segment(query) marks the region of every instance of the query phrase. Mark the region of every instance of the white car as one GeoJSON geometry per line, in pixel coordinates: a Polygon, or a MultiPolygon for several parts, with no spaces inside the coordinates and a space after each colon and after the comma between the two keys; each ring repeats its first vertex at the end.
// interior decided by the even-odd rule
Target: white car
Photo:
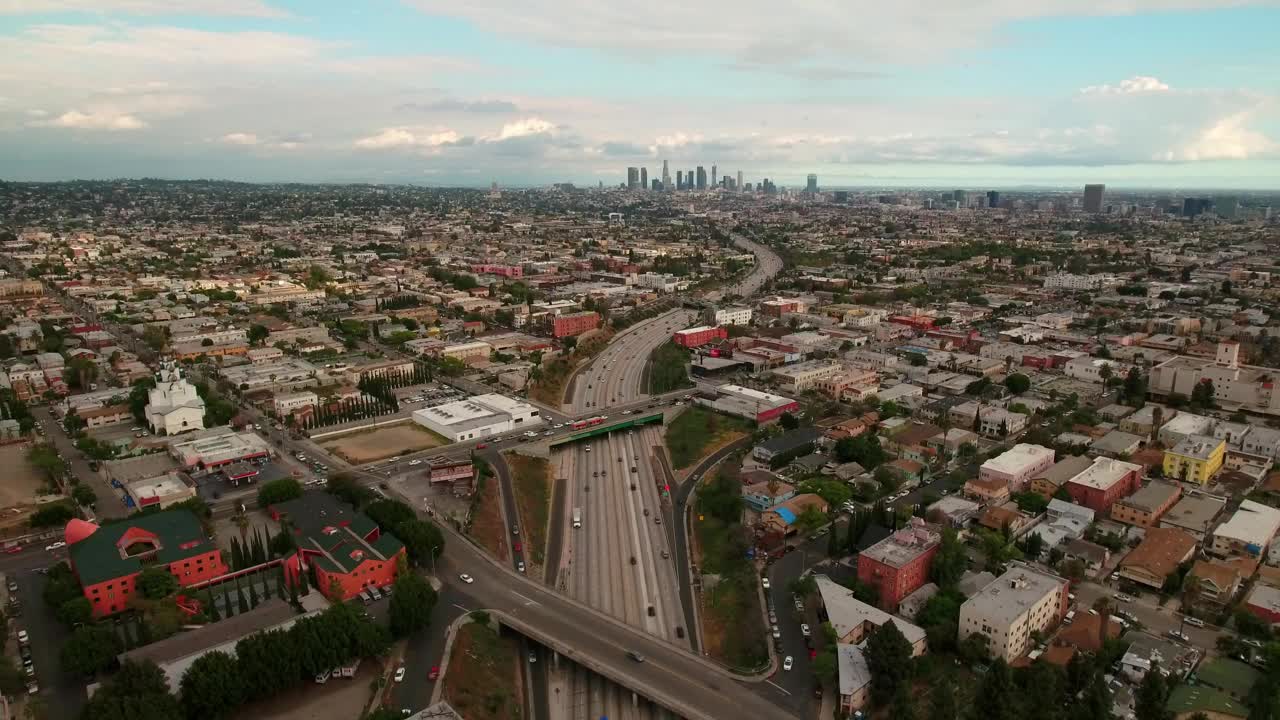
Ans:
{"type": "Polygon", "coordinates": [[[53,551],[65,547],[66,543],[63,541],[58,541],[44,547],[46,551],[53,551]]]}
{"type": "Polygon", "coordinates": [[[474,582],[474,578],[467,574],[464,573],[459,575],[459,579],[466,584],[470,584],[474,582]]]}
{"type": "Polygon", "coordinates": [[[406,668],[402,666],[396,670],[394,677],[394,681],[397,683],[403,682],[406,674],[406,668]]]}
{"type": "Polygon", "coordinates": [[[793,660],[792,656],[786,656],[783,663],[783,667],[784,671],[790,671],[793,666],[793,660]]]}
{"type": "Polygon", "coordinates": [[[811,633],[810,627],[806,624],[801,624],[801,630],[802,636],[806,637],[810,637],[811,633]]]}
{"type": "Polygon", "coordinates": [[[762,577],[761,584],[762,588],[766,590],[770,589],[770,581],[768,577],[762,577]]]}
{"type": "Polygon", "coordinates": [[[411,466],[416,466],[422,464],[423,461],[420,459],[415,459],[409,462],[410,467],[411,466]]]}

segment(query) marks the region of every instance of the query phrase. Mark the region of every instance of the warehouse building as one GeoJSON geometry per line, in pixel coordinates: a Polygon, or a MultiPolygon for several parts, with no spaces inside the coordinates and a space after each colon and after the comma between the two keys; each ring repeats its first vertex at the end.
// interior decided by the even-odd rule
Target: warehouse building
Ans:
{"type": "Polygon", "coordinates": [[[415,411],[412,416],[415,422],[447,438],[453,443],[490,437],[516,430],[524,430],[542,424],[541,412],[532,405],[497,394],[486,394],[472,397],[468,399],[415,411]]]}

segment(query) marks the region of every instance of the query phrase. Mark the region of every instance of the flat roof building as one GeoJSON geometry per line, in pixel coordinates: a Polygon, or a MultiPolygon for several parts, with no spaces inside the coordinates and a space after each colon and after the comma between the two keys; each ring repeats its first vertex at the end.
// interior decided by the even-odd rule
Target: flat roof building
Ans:
{"type": "Polygon", "coordinates": [[[541,412],[533,405],[498,394],[476,395],[468,399],[418,410],[411,415],[414,421],[454,442],[460,442],[499,435],[515,430],[522,430],[542,424],[541,412]]]}
{"type": "Polygon", "coordinates": [[[1152,481],[1128,497],[1116,501],[1111,508],[1111,517],[1118,521],[1142,527],[1153,527],[1163,515],[1173,507],[1183,495],[1180,486],[1165,482],[1152,481]]]}
{"type": "Polygon", "coordinates": [[[1032,633],[1043,633],[1057,624],[1066,612],[1068,580],[1048,573],[1027,564],[1013,562],[1005,573],[966,600],[961,607],[959,622],[959,641],[975,634],[982,634],[988,638],[993,655],[1010,662],[1024,655],[1032,645],[1032,633]]]}
{"type": "Polygon", "coordinates": [[[891,611],[896,610],[901,600],[928,581],[932,559],[937,553],[941,540],[940,534],[926,525],[920,518],[912,518],[909,526],[892,534],[887,538],[859,553],[857,563],[858,580],[877,588],[880,596],[880,607],[891,611]]]}
{"type": "Polygon", "coordinates": [[[785,413],[798,411],[800,405],[795,400],[779,395],[733,384],[724,384],[716,388],[717,397],[713,400],[699,398],[698,402],[718,411],[752,420],[758,423],[770,422],[785,413]]]}
{"type": "Polygon", "coordinates": [[[983,480],[1004,480],[1013,492],[1019,491],[1037,474],[1043,472],[1053,464],[1055,453],[1053,449],[1026,443],[1019,443],[1012,448],[999,455],[984,462],[979,471],[979,478],[983,480]]]}
{"type": "Polygon", "coordinates": [[[1182,530],[1198,539],[1203,539],[1216,518],[1225,507],[1226,499],[1197,492],[1192,494],[1184,494],[1181,499],[1160,518],[1158,527],[1182,530]]]}
{"type": "Polygon", "coordinates": [[[1251,500],[1243,500],[1234,514],[1213,531],[1211,550],[1220,555],[1243,555],[1251,557],[1258,557],[1265,552],[1280,529],[1280,510],[1251,500]]]}

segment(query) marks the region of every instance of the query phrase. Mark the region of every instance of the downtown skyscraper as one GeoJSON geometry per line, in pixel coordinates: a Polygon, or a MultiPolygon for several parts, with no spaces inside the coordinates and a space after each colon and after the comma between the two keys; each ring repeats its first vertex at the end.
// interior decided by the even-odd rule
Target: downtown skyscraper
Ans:
{"type": "Polygon", "coordinates": [[[669,191],[673,189],[669,168],[668,161],[664,159],[663,162],[662,175],[661,179],[663,191],[669,191]]]}
{"type": "Polygon", "coordinates": [[[649,184],[648,181],[647,167],[641,167],[640,171],[639,188],[643,190],[648,189],[649,184]]]}
{"type": "Polygon", "coordinates": [[[1105,188],[1105,184],[1088,184],[1084,186],[1083,199],[1083,207],[1085,212],[1090,213],[1102,213],[1105,188]]]}

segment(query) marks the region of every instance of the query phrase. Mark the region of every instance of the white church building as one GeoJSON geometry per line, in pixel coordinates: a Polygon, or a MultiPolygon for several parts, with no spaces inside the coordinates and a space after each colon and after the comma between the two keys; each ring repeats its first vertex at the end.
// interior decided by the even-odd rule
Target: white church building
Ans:
{"type": "Polygon", "coordinates": [[[204,428],[205,404],[194,386],[181,376],[181,372],[173,362],[166,362],[158,374],[156,387],[150,390],[145,411],[148,424],[155,434],[175,435],[204,428]]]}

